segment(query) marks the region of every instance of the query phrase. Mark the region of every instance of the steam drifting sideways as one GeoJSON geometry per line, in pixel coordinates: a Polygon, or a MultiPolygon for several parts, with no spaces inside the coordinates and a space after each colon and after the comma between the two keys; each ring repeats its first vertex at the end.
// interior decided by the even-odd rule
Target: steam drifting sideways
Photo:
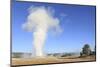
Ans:
{"type": "Polygon", "coordinates": [[[38,57],[43,57],[45,55],[43,49],[46,39],[47,35],[47,32],[50,30],[55,30],[55,32],[61,32],[60,21],[57,17],[54,17],[54,13],[51,13],[53,12],[49,9],[43,6],[41,7],[30,7],[29,10],[29,14],[27,18],[27,20],[22,26],[24,30],[28,31],[33,33],[33,40],[32,44],[34,45],[35,49],[35,56],[38,57]]]}

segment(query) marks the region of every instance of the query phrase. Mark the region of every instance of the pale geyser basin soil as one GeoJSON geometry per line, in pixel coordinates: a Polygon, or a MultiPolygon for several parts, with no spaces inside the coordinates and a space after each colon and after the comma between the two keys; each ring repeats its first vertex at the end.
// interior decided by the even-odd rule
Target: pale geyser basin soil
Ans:
{"type": "Polygon", "coordinates": [[[26,65],[32,65],[45,64],[50,64],[61,63],[65,63],[78,62],[91,61],[96,61],[95,56],[90,56],[86,57],[80,57],[82,58],[78,57],[43,57],[29,58],[12,58],[12,66],[26,65]]]}

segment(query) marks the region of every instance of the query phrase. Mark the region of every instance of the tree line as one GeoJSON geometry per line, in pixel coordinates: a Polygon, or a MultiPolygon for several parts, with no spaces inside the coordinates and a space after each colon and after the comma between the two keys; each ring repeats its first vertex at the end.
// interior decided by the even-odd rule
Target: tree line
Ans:
{"type": "Polygon", "coordinates": [[[83,47],[81,53],[80,51],[80,56],[84,56],[95,55],[96,53],[96,45],[93,51],[91,49],[89,44],[85,44],[83,47]]]}

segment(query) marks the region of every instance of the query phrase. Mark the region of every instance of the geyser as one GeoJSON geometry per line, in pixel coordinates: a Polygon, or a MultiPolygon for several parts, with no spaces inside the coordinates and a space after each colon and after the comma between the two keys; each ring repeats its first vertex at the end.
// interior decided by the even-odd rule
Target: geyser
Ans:
{"type": "Polygon", "coordinates": [[[56,31],[61,32],[61,29],[59,25],[60,25],[59,22],[60,22],[58,18],[54,17],[53,13],[54,15],[54,13],[51,12],[53,11],[47,8],[42,6],[43,7],[30,7],[29,10],[29,14],[27,18],[27,21],[22,25],[25,30],[28,31],[33,32],[33,40],[32,44],[34,45],[35,51],[35,55],[40,57],[44,56],[43,47],[44,46],[47,35],[47,33],[51,28],[51,30],[55,30],[55,32],[58,32],[56,31]]]}

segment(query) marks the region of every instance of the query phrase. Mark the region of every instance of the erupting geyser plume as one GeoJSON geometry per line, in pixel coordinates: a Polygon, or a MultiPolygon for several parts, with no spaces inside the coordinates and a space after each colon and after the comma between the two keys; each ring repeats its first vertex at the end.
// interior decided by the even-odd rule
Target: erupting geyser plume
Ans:
{"type": "Polygon", "coordinates": [[[28,15],[26,23],[23,24],[23,28],[28,31],[33,32],[33,42],[32,42],[35,48],[35,55],[37,56],[41,56],[39,57],[44,56],[43,52],[43,48],[47,35],[47,31],[48,33],[49,29],[54,30],[60,32],[61,30],[60,25],[59,27],[60,23],[59,25],[59,19],[54,17],[54,16],[51,10],[47,8],[42,6],[43,7],[30,7],[29,10],[29,15],[28,15]]]}

